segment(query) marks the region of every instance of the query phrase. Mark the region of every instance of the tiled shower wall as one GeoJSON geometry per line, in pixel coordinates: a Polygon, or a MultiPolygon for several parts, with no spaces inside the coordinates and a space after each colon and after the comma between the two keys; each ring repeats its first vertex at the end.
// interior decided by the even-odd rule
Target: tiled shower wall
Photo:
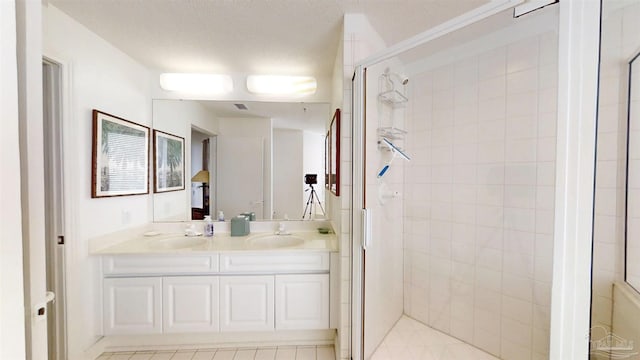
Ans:
{"type": "Polygon", "coordinates": [[[557,32],[551,31],[499,47],[490,47],[467,57],[458,57],[449,64],[411,75],[407,149],[414,157],[406,167],[405,181],[405,221],[404,229],[405,273],[404,280],[405,314],[504,359],[548,359],[554,216],[557,73],[557,32]]]}

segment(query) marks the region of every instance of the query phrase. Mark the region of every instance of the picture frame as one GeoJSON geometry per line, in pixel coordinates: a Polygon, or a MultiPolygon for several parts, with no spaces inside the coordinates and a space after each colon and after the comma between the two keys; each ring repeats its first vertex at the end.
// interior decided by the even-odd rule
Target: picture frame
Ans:
{"type": "Polygon", "coordinates": [[[329,189],[335,196],[340,196],[340,131],[341,113],[340,109],[336,109],[335,111],[329,127],[329,177],[329,189]]]}
{"type": "Polygon", "coordinates": [[[98,110],[92,109],[92,164],[91,197],[95,198],[149,194],[149,174],[150,128],[122,118],[98,110]]]}
{"type": "Polygon", "coordinates": [[[330,161],[331,137],[331,133],[330,129],[329,129],[326,134],[325,139],[325,170],[324,179],[325,189],[330,190],[330,171],[331,165],[330,161]]]}
{"type": "Polygon", "coordinates": [[[184,156],[185,152],[184,145],[185,141],[183,137],[178,136],[154,129],[153,134],[153,140],[154,188],[154,192],[157,193],[185,190],[185,165],[184,156]]]}

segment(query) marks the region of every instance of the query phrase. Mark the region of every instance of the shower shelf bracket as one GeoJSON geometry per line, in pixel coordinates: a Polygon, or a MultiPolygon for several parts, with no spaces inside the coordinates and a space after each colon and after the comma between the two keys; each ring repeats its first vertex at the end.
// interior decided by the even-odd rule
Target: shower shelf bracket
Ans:
{"type": "Polygon", "coordinates": [[[408,98],[403,94],[396,90],[391,90],[380,93],[378,96],[381,102],[389,104],[393,107],[397,107],[404,106],[405,103],[408,102],[408,98]]]}
{"type": "Polygon", "coordinates": [[[383,139],[387,138],[386,139],[398,142],[402,142],[405,138],[407,131],[394,127],[381,127],[377,129],[378,142],[378,148],[381,150],[391,151],[388,146],[383,143],[383,139]]]}
{"type": "Polygon", "coordinates": [[[379,127],[377,130],[377,134],[379,138],[383,137],[392,140],[403,140],[407,133],[408,132],[404,130],[399,128],[393,127],[379,127]]]}

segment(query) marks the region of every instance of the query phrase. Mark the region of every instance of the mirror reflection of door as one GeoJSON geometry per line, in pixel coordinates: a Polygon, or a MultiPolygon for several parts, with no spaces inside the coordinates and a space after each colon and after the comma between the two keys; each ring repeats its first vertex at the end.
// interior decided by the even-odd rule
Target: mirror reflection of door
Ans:
{"type": "Polygon", "coordinates": [[[207,215],[211,215],[210,207],[211,179],[213,175],[212,169],[210,169],[210,140],[208,135],[198,131],[195,129],[191,129],[191,179],[192,183],[191,190],[191,209],[192,213],[191,220],[202,220],[207,215]]]}
{"type": "Polygon", "coordinates": [[[217,202],[218,210],[224,211],[226,217],[230,218],[245,212],[255,212],[257,219],[264,219],[264,193],[263,189],[264,175],[264,139],[260,137],[232,137],[219,135],[217,139],[217,166],[220,170],[216,176],[217,186],[219,190],[217,194],[217,202]],[[224,168],[224,174],[221,173],[224,168]]]}

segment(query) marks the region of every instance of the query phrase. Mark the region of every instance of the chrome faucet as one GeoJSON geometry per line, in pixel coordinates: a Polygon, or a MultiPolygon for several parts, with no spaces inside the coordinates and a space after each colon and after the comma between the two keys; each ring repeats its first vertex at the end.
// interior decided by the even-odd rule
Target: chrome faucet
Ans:
{"type": "Polygon", "coordinates": [[[187,225],[185,229],[185,236],[191,237],[196,236],[201,236],[202,234],[202,233],[197,231],[195,227],[195,224],[190,224],[192,225],[187,225]]]}
{"type": "Polygon", "coordinates": [[[277,235],[290,235],[290,232],[287,231],[284,222],[279,222],[278,225],[278,230],[274,233],[277,235]]]}

